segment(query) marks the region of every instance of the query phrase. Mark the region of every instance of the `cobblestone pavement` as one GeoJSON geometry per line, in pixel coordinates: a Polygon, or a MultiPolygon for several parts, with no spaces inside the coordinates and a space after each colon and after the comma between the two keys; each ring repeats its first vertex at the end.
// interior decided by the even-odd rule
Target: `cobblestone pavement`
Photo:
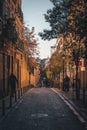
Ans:
{"type": "Polygon", "coordinates": [[[67,101],[71,103],[76,110],[87,120],[87,93],[86,91],[85,100],[85,105],[83,102],[83,94],[81,90],[80,94],[80,100],[76,100],[75,91],[73,93],[73,89],[71,87],[69,91],[69,92],[62,91],[61,89],[55,88],[54,89],[62,95],[67,101]]]}
{"type": "Polygon", "coordinates": [[[22,97],[18,103],[17,103],[0,123],[0,130],[85,130],[87,129],[85,120],[78,114],[70,104],[64,97],[61,92],[58,91],[58,90],[47,88],[35,88],[30,91],[27,92],[23,98],[22,97]]]}

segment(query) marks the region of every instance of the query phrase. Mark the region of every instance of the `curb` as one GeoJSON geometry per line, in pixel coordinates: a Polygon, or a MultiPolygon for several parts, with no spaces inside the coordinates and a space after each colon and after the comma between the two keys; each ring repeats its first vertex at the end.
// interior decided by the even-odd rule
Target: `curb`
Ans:
{"type": "Polygon", "coordinates": [[[75,106],[75,104],[72,100],[67,98],[67,96],[66,96],[62,93],[58,93],[58,90],[54,89],[52,89],[53,91],[59,95],[60,95],[60,99],[62,95],[63,99],[64,99],[75,109],[78,113],[85,121],[86,124],[87,120],[87,114],[86,113],[81,111],[78,107],[76,104],[75,106]]]}
{"type": "Polygon", "coordinates": [[[78,110],[78,112],[87,122],[87,114],[86,113],[81,111],[78,107],[79,106],[76,106],[74,102],[66,97],[64,94],[61,94],[65,99],[66,100],[74,107],[77,112],[78,110]]]}

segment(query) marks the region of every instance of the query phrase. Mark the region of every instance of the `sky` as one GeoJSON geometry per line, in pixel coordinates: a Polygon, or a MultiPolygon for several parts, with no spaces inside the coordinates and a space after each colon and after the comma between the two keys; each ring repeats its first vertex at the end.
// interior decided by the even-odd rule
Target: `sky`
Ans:
{"type": "Polygon", "coordinates": [[[43,29],[49,29],[49,23],[45,22],[44,14],[45,14],[47,10],[53,7],[52,2],[51,4],[50,0],[22,0],[22,7],[24,18],[24,23],[27,24],[30,29],[33,27],[35,27],[35,32],[36,36],[38,39],[39,46],[40,56],[41,59],[50,57],[50,47],[54,45],[56,43],[55,39],[50,41],[45,40],[47,41],[45,41],[40,38],[40,36],[38,36],[38,33],[43,31],[43,29]]]}

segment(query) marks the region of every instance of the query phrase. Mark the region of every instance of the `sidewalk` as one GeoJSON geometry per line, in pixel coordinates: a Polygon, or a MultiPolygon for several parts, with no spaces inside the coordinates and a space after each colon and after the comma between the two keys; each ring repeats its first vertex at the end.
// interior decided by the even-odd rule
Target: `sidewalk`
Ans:
{"type": "Polygon", "coordinates": [[[86,90],[85,99],[85,105],[83,102],[83,94],[81,90],[80,95],[80,99],[78,100],[76,100],[75,91],[73,92],[72,88],[70,88],[69,92],[67,92],[60,90],[56,88],[54,89],[59,92],[60,92],[61,95],[74,107],[81,115],[82,116],[86,119],[84,120],[87,120],[87,92],[86,90]]]}
{"type": "Polygon", "coordinates": [[[9,95],[10,96],[3,97],[5,98],[0,99],[0,119],[1,121],[4,117],[5,119],[5,117],[9,112],[12,108],[13,107],[18,103],[16,102],[19,102],[22,97],[31,89],[27,86],[28,87],[26,87],[22,89],[17,89],[17,90],[13,97],[9,95]]]}
{"type": "Polygon", "coordinates": [[[15,104],[16,106],[16,104],[20,99],[22,97],[21,94],[20,96],[18,92],[16,96],[14,94],[14,97],[8,96],[0,100],[0,120],[8,114],[8,113],[15,104]]]}

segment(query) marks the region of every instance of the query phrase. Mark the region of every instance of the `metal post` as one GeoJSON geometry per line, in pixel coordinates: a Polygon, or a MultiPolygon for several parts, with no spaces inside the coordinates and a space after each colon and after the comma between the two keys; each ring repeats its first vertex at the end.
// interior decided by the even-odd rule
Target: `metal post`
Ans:
{"type": "MultiPolygon", "coordinates": [[[[76,63],[76,99],[79,100],[79,86],[78,86],[78,62],[76,63]]],[[[78,61],[78,60],[77,60],[78,61]]]]}
{"type": "Polygon", "coordinates": [[[64,92],[64,58],[63,61],[63,84],[62,89],[64,92]]]}
{"type": "Polygon", "coordinates": [[[10,107],[12,107],[12,94],[10,94],[10,107]]]}
{"type": "Polygon", "coordinates": [[[17,102],[17,92],[15,90],[15,102],[17,102]]]}
{"type": "Polygon", "coordinates": [[[2,114],[4,117],[5,113],[5,99],[3,99],[2,102],[2,114]]]}
{"type": "Polygon", "coordinates": [[[83,93],[83,102],[85,105],[85,67],[82,67],[81,72],[82,70],[82,81],[83,93]]]}
{"type": "Polygon", "coordinates": [[[20,100],[20,87],[18,90],[18,97],[20,100]]]}
{"type": "Polygon", "coordinates": [[[2,107],[2,115],[5,115],[5,98],[4,100],[5,96],[5,55],[3,51],[3,94],[2,107]]]}
{"type": "Polygon", "coordinates": [[[73,79],[72,90],[73,88],[72,93],[72,99],[74,99],[75,86],[75,81],[74,77],[75,73],[74,75],[74,70],[75,66],[73,66],[73,79]]]}
{"type": "Polygon", "coordinates": [[[5,54],[3,52],[3,98],[5,95],[5,54]]]}
{"type": "Polygon", "coordinates": [[[21,97],[22,95],[22,87],[21,89],[21,97]]]}
{"type": "Polygon", "coordinates": [[[85,87],[83,87],[83,102],[85,105],[85,87]]]}

